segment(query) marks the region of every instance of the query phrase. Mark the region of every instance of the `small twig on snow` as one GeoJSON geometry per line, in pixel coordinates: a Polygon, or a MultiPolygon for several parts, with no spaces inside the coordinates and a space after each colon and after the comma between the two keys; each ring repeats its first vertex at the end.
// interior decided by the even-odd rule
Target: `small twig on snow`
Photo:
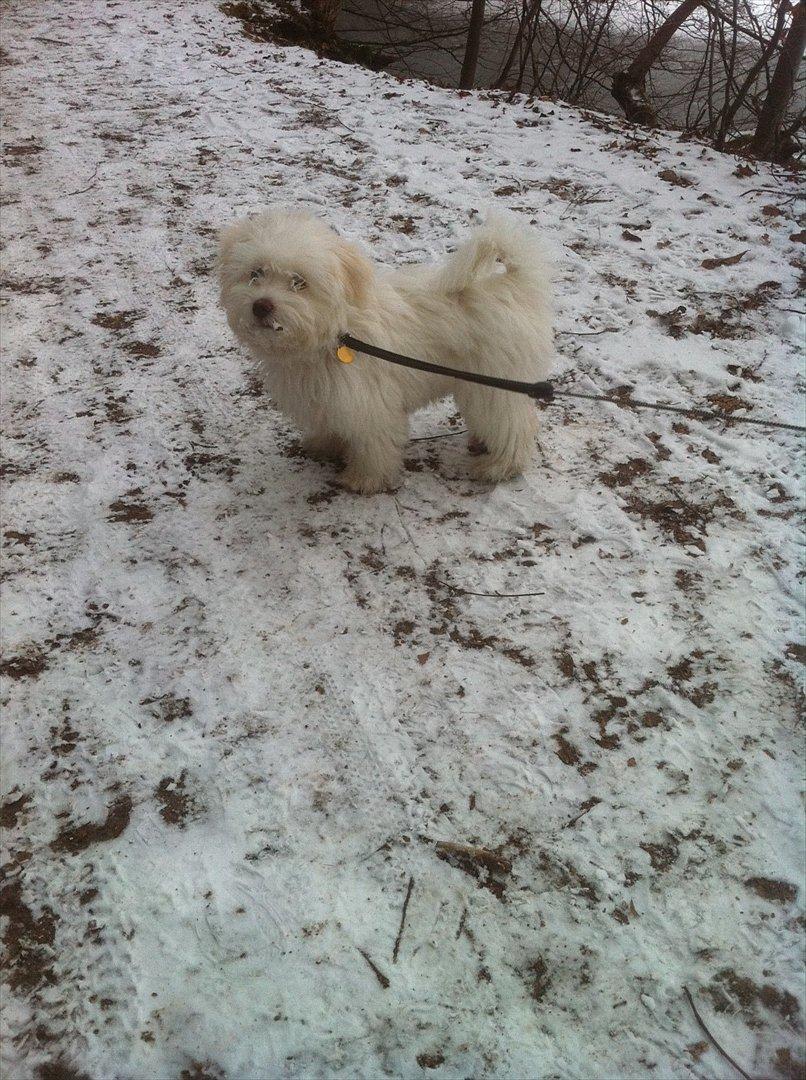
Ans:
{"type": "Polygon", "coordinates": [[[456,939],[459,939],[464,929],[466,919],[468,913],[467,908],[464,908],[462,913],[456,934],[456,939]]]}
{"type": "Polygon", "coordinates": [[[85,192],[92,188],[98,176],[99,166],[96,166],[95,170],[87,187],[66,193],[66,197],[77,195],[85,192]]]}
{"type": "Polygon", "coordinates": [[[786,203],[795,201],[798,196],[794,193],[786,197],[782,196],[780,189],[776,188],[762,187],[751,189],[740,194],[740,198],[759,193],[771,193],[776,195],[786,203]]]}
{"type": "Polygon", "coordinates": [[[396,495],[393,497],[399,521],[402,529],[417,556],[424,565],[426,564],[416,544],[410,531],[403,518],[399,501],[396,495]]]}
{"type": "Polygon", "coordinates": [[[557,331],[557,335],[588,336],[596,336],[607,333],[620,331],[622,327],[610,327],[599,330],[588,332],[582,332],[566,330],[557,331]]]}
{"type": "Polygon", "coordinates": [[[452,437],[465,434],[467,429],[461,429],[461,430],[421,437],[416,437],[409,440],[412,442],[425,441],[429,441],[443,438],[452,437]]]}
{"type": "Polygon", "coordinates": [[[688,1000],[695,1017],[700,1027],[708,1039],[723,1057],[747,1080],[752,1080],[752,1078],[725,1050],[714,1037],[705,1024],[694,1003],[693,998],[687,987],[683,986],[684,992],[688,1000]]]}
{"type": "Polygon", "coordinates": [[[600,798],[592,797],[582,804],[582,808],[580,812],[566,823],[563,827],[566,828],[570,828],[574,826],[578,820],[588,813],[597,805],[602,802],[600,798]]]}
{"type": "Polygon", "coordinates": [[[407,910],[414,885],[414,881],[413,876],[410,876],[406,893],[402,908],[400,924],[397,936],[394,944],[392,960],[394,964],[397,962],[399,950],[405,925],[407,910]]]}
{"type": "Polygon", "coordinates": [[[482,597],[501,598],[515,598],[539,596],[545,595],[544,591],[516,593],[479,592],[463,589],[453,585],[440,579],[434,579],[443,587],[457,594],[482,597]]]}
{"type": "Polygon", "coordinates": [[[358,947],[357,950],[364,959],[377,978],[382,988],[387,989],[390,985],[390,981],[379,969],[372,960],[366,951],[358,947]]]}

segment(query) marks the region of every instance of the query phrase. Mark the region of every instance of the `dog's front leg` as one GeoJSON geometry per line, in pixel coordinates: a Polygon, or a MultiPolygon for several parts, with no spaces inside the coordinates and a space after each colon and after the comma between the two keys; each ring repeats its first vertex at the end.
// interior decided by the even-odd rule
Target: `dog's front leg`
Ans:
{"type": "Polygon", "coordinates": [[[343,461],[345,457],[345,449],[343,440],[330,432],[309,432],[303,440],[302,447],[306,456],[314,460],[323,462],[330,461],[343,461]]]}
{"type": "Polygon", "coordinates": [[[402,467],[403,449],[408,433],[407,421],[388,421],[382,424],[376,420],[373,425],[359,432],[352,432],[345,439],[346,466],[340,477],[341,484],[349,490],[366,495],[392,490],[399,484],[402,467]]]}

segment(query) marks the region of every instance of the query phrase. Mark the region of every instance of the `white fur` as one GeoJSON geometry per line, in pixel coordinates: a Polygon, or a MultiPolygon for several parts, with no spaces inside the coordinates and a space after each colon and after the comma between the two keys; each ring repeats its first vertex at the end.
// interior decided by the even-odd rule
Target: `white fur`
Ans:
{"type": "Polygon", "coordinates": [[[527,381],[545,379],[553,361],[551,285],[546,259],[532,232],[517,218],[494,216],[442,264],[387,271],[375,267],[356,247],[338,237],[324,222],[305,214],[277,209],[232,225],[221,236],[219,270],[222,303],[232,330],[259,361],[266,386],[275,402],[304,432],[306,449],[315,457],[344,459],[341,482],[352,491],[369,494],[394,487],[399,479],[410,413],[452,393],[474,443],[487,451],[472,460],[475,477],[495,482],[521,474],[531,458],[536,427],[535,406],[525,396],[400,367],[360,353],[348,366],[336,359],[339,336],[345,332],[373,345],[447,366],[527,381]],[[275,305],[268,325],[261,325],[251,307],[259,299],[275,305]]]}

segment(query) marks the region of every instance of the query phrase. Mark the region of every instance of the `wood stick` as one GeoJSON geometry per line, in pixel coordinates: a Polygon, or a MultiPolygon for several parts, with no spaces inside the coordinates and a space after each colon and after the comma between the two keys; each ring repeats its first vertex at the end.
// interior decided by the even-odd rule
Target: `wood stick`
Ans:
{"type": "Polygon", "coordinates": [[[379,969],[372,960],[365,950],[359,948],[357,949],[375,975],[383,989],[387,989],[390,985],[390,981],[379,969]]]}
{"type": "Polygon", "coordinates": [[[747,1080],[752,1080],[752,1077],[728,1054],[711,1033],[705,1024],[695,1005],[691,994],[685,985],[683,989],[696,1019],[700,1027],[711,1043],[726,1060],[747,1080]]]}
{"type": "Polygon", "coordinates": [[[400,924],[397,936],[394,945],[392,958],[394,963],[397,962],[399,950],[405,925],[407,910],[414,885],[414,881],[413,876],[410,876],[406,893],[402,908],[400,924]]]}

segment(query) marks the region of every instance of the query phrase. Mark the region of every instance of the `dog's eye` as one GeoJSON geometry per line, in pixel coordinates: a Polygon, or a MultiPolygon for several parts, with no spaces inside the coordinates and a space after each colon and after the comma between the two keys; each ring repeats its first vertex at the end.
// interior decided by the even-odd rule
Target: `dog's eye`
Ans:
{"type": "Polygon", "coordinates": [[[304,278],[297,274],[293,274],[291,278],[291,289],[294,291],[300,291],[307,288],[307,282],[304,278]]]}
{"type": "Polygon", "coordinates": [[[250,275],[250,283],[254,284],[259,280],[264,277],[264,271],[262,267],[258,267],[253,270],[250,275]]]}

